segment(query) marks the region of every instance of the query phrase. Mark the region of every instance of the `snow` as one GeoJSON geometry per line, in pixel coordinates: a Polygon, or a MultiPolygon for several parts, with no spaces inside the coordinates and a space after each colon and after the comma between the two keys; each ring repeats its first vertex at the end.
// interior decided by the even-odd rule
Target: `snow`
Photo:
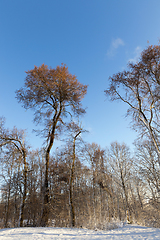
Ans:
{"type": "Polygon", "coordinates": [[[46,240],[67,239],[67,240],[74,239],[81,239],[92,240],[94,239],[99,240],[108,239],[112,240],[114,239],[118,240],[125,239],[123,240],[128,240],[135,239],[133,240],[155,239],[160,239],[160,229],[153,228],[149,228],[136,225],[126,225],[126,226],[116,229],[107,231],[97,230],[98,231],[85,229],[69,228],[52,228],[54,227],[43,228],[39,227],[39,228],[28,227],[24,228],[19,228],[1,229],[0,232],[0,240],[46,240]]]}

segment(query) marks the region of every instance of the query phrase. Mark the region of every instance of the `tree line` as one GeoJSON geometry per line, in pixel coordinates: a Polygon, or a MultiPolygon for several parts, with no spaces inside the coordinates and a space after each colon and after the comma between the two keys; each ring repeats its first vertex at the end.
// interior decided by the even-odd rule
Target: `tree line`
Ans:
{"type": "Polygon", "coordinates": [[[93,227],[105,228],[106,222],[110,222],[114,219],[131,222],[135,221],[147,225],[159,226],[160,212],[160,149],[159,136],[160,66],[160,45],[148,46],[142,53],[138,62],[128,64],[128,69],[113,75],[109,79],[109,87],[105,91],[106,96],[112,101],[120,100],[129,106],[126,115],[130,115],[132,120],[130,126],[139,133],[139,138],[134,142],[135,152],[131,153],[129,147],[124,143],[114,142],[103,150],[97,143],[85,143],[82,138],[84,130],[79,123],[79,117],[85,114],[85,110],[82,105],[82,100],[87,92],[87,86],[80,83],[75,75],[70,74],[66,65],[57,66],[55,69],[42,65],[26,72],[26,78],[23,87],[16,91],[16,97],[25,109],[32,109],[34,113],[34,121],[42,127],[39,132],[44,138],[45,144],[36,150],[31,150],[28,145],[25,131],[16,128],[8,129],[5,125],[5,119],[1,116],[0,123],[1,198],[0,203],[0,227],[35,226],[60,226],[93,227]],[[65,133],[67,137],[63,145],[51,153],[55,140],[65,133]]]}

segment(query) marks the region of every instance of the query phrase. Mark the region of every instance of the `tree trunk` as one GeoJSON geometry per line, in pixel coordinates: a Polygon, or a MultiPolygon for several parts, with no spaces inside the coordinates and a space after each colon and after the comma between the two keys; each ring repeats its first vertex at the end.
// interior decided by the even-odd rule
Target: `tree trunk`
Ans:
{"type": "Polygon", "coordinates": [[[149,126],[149,131],[150,135],[155,147],[158,157],[158,162],[160,166],[160,153],[159,144],[160,144],[158,141],[158,144],[153,133],[153,131],[150,125],[149,126]]]}
{"type": "Polygon", "coordinates": [[[46,155],[46,163],[45,167],[46,167],[45,171],[45,175],[44,190],[44,195],[43,210],[41,221],[41,226],[43,227],[47,226],[48,223],[49,213],[48,205],[49,201],[49,195],[48,180],[48,176],[49,160],[49,156],[50,150],[53,144],[53,138],[54,140],[53,136],[51,140],[50,139],[50,144],[47,150],[46,155]]]}
{"type": "Polygon", "coordinates": [[[10,189],[11,191],[10,187],[10,183],[9,185],[9,189],[7,198],[7,202],[6,213],[5,224],[5,228],[7,228],[8,220],[9,212],[10,198],[10,189]]]}
{"type": "Polygon", "coordinates": [[[125,197],[126,207],[129,213],[129,216],[131,222],[132,216],[132,212],[129,204],[128,199],[126,188],[124,181],[123,175],[121,170],[121,176],[122,186],[124,193],[125,197]]]}
{"type": "Polygon", "coordinates": [[[76,139],[81,132],[82,131],[79,131],[74,138],[73,145],[73,158],[71,170],[70,182],[69,191],[69,199],[70,203],[69,201],[70,208],[71,222],[71,226],[74,227],[75,225],[75,213],[73,201],[73,182],[74,174],[75,158],[75,143],[76,139]]]}
{"type": "Polygon", "coordinates": [[[26,198],[27,186],[27,169],[26,158],[26,154],[24,149],[22,150],[23,154],[24,166],[24,187],[23,196],[21,208],[21,212],[20,215],[21,213],[20,220],[20,227],[23,227],[24,213],[25,202],[26,198]]]}
{"type": "Polygon", "coordinates": [[[52,131],[50,135],[50,139],[48,147],[46,153],[46,161],[45,168],[46,166],[45,174],[44,191],[44,195],[43,210],[41,220],[41,226],[44,227],[48,225],[49,213],[49,203],[50,199],[49,195],[48,178],[49,161],[51,148],[52,148],[54,140],[56,127],[58,121],[61,114],[62,109],[62,105],[60,103],[60,108],[58,113],[58,115],[56,110],[53,120],[52,131]]]}
{"type": "Polygon", "coordinates": [[[76,226],[75,225],[75,212],[73,202],[73,181],[74,173],[75,157],[75,139],[74,137],[73,148],[73,158],[71,170],[70,182],[69,191],[69,199],[70,203],[69,201],[70,208],[71,224],[72,227],[76,226]]]}

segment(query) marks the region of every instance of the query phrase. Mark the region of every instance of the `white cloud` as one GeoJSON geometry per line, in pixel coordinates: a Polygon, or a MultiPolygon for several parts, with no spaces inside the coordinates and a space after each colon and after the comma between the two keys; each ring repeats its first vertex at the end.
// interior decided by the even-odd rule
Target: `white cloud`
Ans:
{"type": "Polygon", "coordinates": [[[128,61],[132,63],[136,63],[138,60],[141,54],[142,50],[143,49],[139,46],[137,46],[134,51],[134,57],[129,59],[128,61]]]}
{"type": "Polygon", "coordinates": [[[124,45],[124,41],[122,39],[118,38],[112,41],[112,47],[116,49],[120,46],[123,46],[124,45]]]}
{"type": "Polygon", "coordinates": [[[111,43],[111,45],[108,51],[107,50],[107,54],[109,57],[113,57],[116,53],[116,48],[117,50],[120,46],[124,46],[125,45],[124,41],[120,38],[116,38],[118,39],[113,39],[111,43]]]}

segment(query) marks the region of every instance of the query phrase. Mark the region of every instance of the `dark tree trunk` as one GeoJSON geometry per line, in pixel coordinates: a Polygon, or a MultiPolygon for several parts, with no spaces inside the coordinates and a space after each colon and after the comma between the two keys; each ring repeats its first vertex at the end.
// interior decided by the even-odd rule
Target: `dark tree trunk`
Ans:
{"type": "Polygon", "coordinates": [[[49,195],[48,180],[48,176],[49,160],[49,156],[50,150],[53,144],[52,141],[53,143],[53,139],[51,139],[50,144],[47,150],[46,155],[46,164],[45,175],[44,190],[44,195],[43,210],[41,221],[41,226],[43,227],[47,226],[48,222],[49,214],[49,205],[48,207],[49,201],[49,195]]]}
{"type": "Polygon", "coordinates": [[[5,225],[4,224],[5,228],[7,228],[8,221],[9,213],[10,197],[10,189],[11,191],[10,187],[10,183],[9,185],[9,189],[7,199],[7,203],[6,212],[5,225]]]}
{"type": "Polygon", "coordinates": [[[48,147],[46,153],[46,161],[45,168],[46,166],[45,173],[44,191],[44,193],[43,210],[41,220],[41,226],[44,227],[48,225],[49,215],[49,206],[50,198],[49,194],[48,177],[49,164],[50,154],[51,148],[52,148],[55,136],[55,132],[57,123],[61,114],[62,109],[62,105],[60,103],[60,109],[57,115],[57,111],[56,110],[53,120],[52,131],[50,135],[50,139],[48,147]]]}
{"type": "Polygon", "coordinates": [[[20,227],[23,227],[24,213],[25,202],[26,198],[27,186],[27,170],[26,155],[25,150],[22,150],[23,154],[24,166],[24,185],[23,196],[21,208],[20,223],[20,227]]]}
{"type": "Polygon", "coordinates": [[[75,211],[73,201],[73,184],[74,174],[75,158],[75,143],[76,139],[81,132],[82,131],[79,131],[74,138],[73,145],[73,158],[71,170],[70,182],[69,191],[69,199],[70,203],[69,201],[70,208],[71,222],[71,226],[74,227],[75,227],[75,211]]]}
{"type": "Polygon", "coordinates": [[[74,227],[75,225],[75,212],[73,202],[73,181],[74,173],[75,157],[75,140],[74,138],[73,149],[73,158],[71,170],[70,182],[69,191],[70,195],[69,197],[70,203],[69,201],[70,208],[71,222],[71,226],[74,227]]]}

